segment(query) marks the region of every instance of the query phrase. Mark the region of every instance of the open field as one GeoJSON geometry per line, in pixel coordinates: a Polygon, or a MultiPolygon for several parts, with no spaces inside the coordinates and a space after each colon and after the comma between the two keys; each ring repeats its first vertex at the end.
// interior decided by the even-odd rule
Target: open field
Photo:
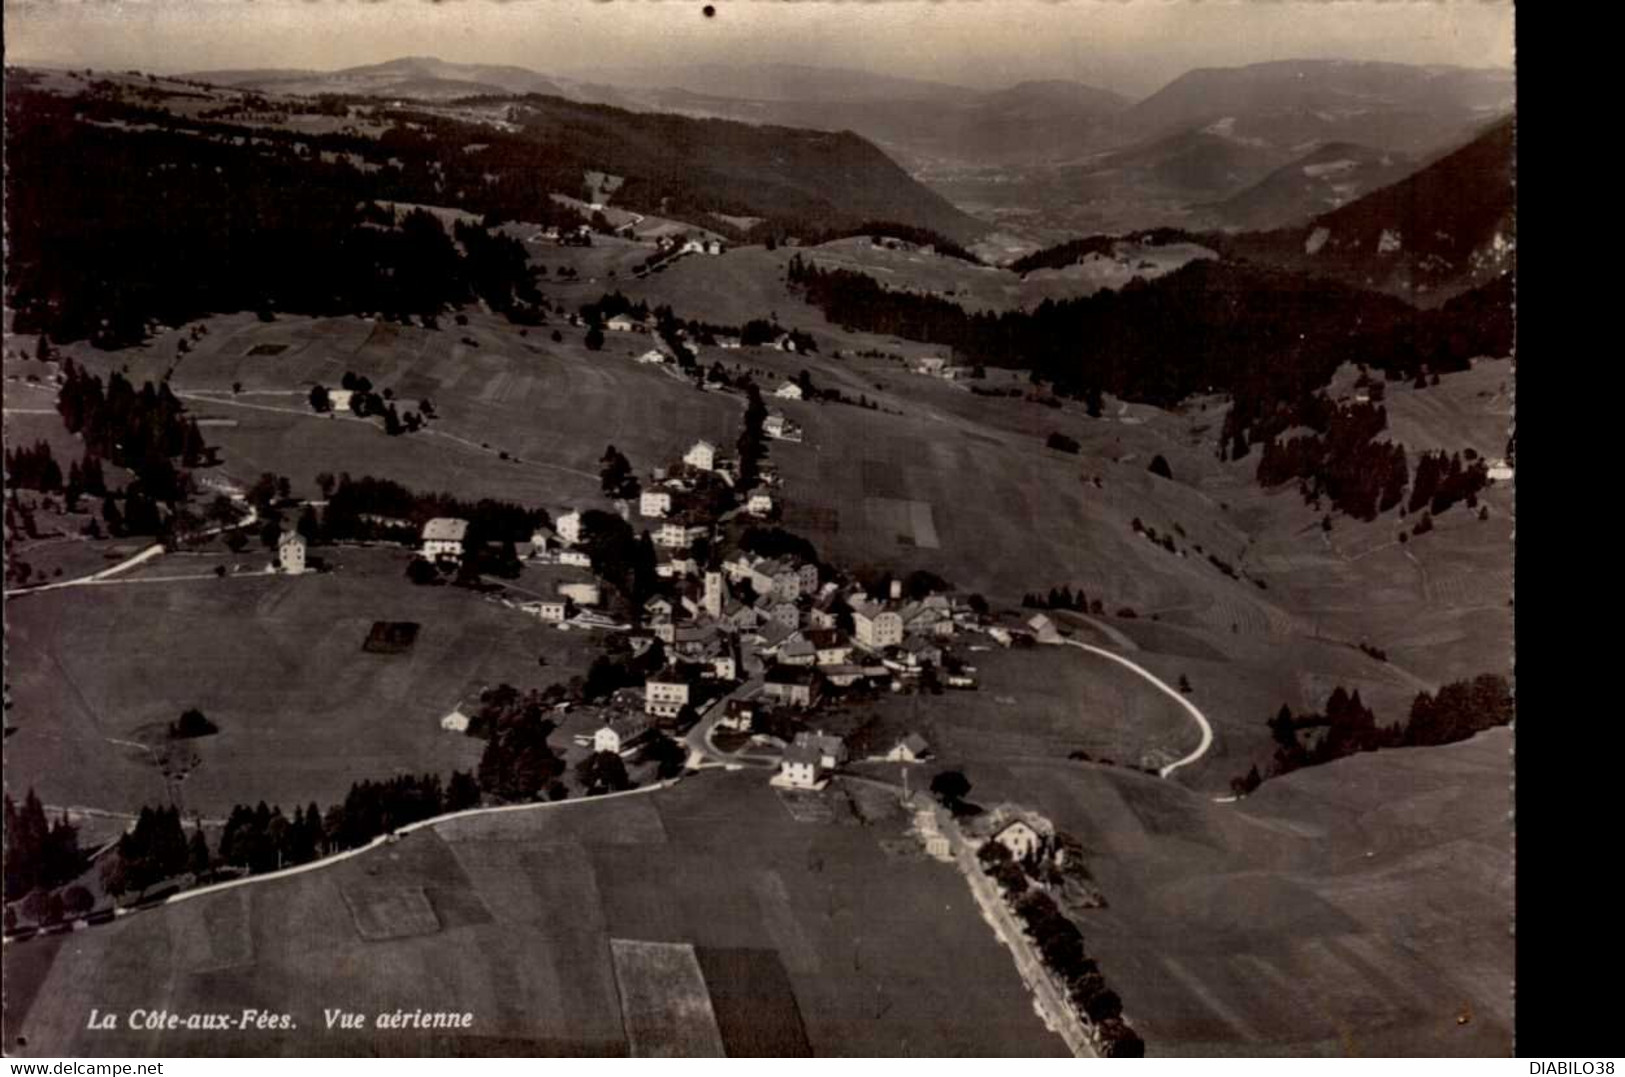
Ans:
{"type": "Polygon", "coordinates": [[[8,979],[7,1042],[26,1036],[25,1053],[195,1054],[245,1050],[274,1054],[627,1054],[630,1046],[611,939],[692,946],[725,1049],[731,1054],[1055,1055],[1064,1049],[1036,1018],[1008,955],[982,923],[961,878],[947,865],[887,856],[878,839],[901,835],[895,828],[795,822],[756,774],[709,774],[665,792],[447,823],[328,869],[197,898],[75,935],[67,946],[46,938],[6,949],[8,979]],[[91,1006],[122,1015],[137,1007],[236,1013],[245,1006],[289,1013],[297,1027],[287,1032],[89,1032],[84,1026],[91,1006]],[[342,894],[396,892],[420,887],[440,924],[437,932],[367,941],[342,894]],[[322,1006],[372,1014],[397,1008],[469,1011],[475,1018],[468,1032],[323,1030],[322,1006]],[[762,1024],[740,1021],[741,992],[759,986],[766,992],[762,1024]]]}
{"type": "MultiPolygon", "coordinates": [[[[47,803],[126,810],[163,802],[165,784],[142,745],[161,746],[163,728],[188,707],[197,706],[220,727],[220,734],[188,742],[201,763],[170,787],[182,808],[217,818],[237,803],[332,804],[358,779],[382,779],[397,773],[467,769],[477,762],[482,742],[440,729],[438,719],[485,687],[506,681],[522,689],[540,688],[585,670],[597,646],[587,634],[559,632],[456,587],[416,588],[405,579],[405,550],[318,547],[338,568],[330,574],[136,583],[67,589],[8,602],[13,737],[7,740],[8,780],[33,784],[47,803]],[[397,655],[367,654],[362,648],[374,621],[414,621],[422,626],[411,651],[397,655]]],[[[151,576],[176,571],[175,562],[196,573],[195,557],[170,557],[144,567],[151,576]]]]}
{"type": "Polygon", "coordinates": [[[1215,804],[1172,783],[1124,770],[1081,764],[1013,764],[968,769],[973,798],[985,804],[1008,800],[1036,808],[1080,840],[1109,906],[1083,915],[1079,927],[1153,1054],[1505,1055],[1511,1051],[1511,843],[1507,729],[1442,748],[1404,749],[1359,756],[1274,779],[1240,804],[1215,804]]]}

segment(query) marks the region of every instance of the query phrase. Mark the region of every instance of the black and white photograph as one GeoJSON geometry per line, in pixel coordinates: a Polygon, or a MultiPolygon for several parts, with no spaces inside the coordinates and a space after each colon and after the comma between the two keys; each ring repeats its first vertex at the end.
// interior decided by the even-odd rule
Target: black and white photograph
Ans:
{"type": "Polygon", "coordinates": [[[4,0],[4,1043],[7,1058],[380,1057],[1511,1058],[1514,1045],[1513,592],[1516,201],[1514,8],[1510,0],[4,0]]]}

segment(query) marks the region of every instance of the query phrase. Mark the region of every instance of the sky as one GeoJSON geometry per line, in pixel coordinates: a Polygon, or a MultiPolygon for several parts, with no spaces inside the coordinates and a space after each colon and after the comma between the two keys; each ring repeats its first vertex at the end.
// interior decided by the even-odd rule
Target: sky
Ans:
{"type": "Polygon", "coordinates": [[[616,69],[701,63],[785,62],[858,69],[979,87],[999,87],[1030,79],[1074,79],[1134,96],[1147,94],[1194,66],[1228,66],[1274,59],[1331,58],[1510,67],[1513,61],[1513,12],[1510,0],[711,0],[716,15],[705,17],[703,0],[4,0],[6,61],[175,73],[223,68],[284,67],[327,70],[419,54],[465,62],[518,64],[547,74],[591,78],[597,64],[616,69]]]}

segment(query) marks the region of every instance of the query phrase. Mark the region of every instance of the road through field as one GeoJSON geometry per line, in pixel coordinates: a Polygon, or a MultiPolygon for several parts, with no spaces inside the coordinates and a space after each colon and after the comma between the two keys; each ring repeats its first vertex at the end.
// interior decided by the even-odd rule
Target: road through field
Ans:
{"type": "Polygon", "coordinates": [[[1160,777],[1167,778],[1177,770],[1200,760],[1211,747],[1213,740],[1212,727],[1205,715],[1188,699],[1177,690],[1140,665],[1109,650],[1065,638],[1053,642],[1072,646],[1102,656],[1131,670],[1147,680],[1172,699],[1181,705],[1197,724],[1201,733],[1200,743],[1191,753],[1161,768],[1159,772],[1160,777]]]}

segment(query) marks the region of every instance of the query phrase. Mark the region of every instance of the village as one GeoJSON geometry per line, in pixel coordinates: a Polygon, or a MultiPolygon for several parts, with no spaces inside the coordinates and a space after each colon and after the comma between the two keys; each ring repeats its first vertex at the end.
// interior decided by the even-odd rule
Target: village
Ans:
{"type": "MultiPolygon", "coordinates": [[[[699,439],[680,458],[652,471],[635,496],[616,501],[621,518],[648,535],[656,552],[657,589],[635,610],[597,574],[587,531],[589,511],[571,506],[515,548],[530,581],[548,580],[551,595],[511,586],[495,586],[485,598],[568,632],[602,633],[646,666],[653,651],[657,666],[636,685],[615,689],[604,698],[560,705],[561,754],[612,753],[633,764],[656,735],[683,738],[690,769],[707,763],[773,769],[771,783],[785,789],[820,790],[841,769],[856,763],[916,764],[932,759],[932,747],[917,730],[903,730],[886,742],[853,745],[821,728],[821,718],[847,701],[976,688],[975,670],[957,651],[1017,645],[1054,636],[1055,627],[1042,613],[1019,625],[996,625],[979,598],[956,595],[928,572],[876,581],[871,589],[816,560],[809,545],[775,527],[784,495],[772,461],[756,463],[757,485],[738,490],[739,462],[699,439]],[[725,540],[742,525],[757,553],[725,540]]],[[[470,557],[468,520],[439,516],[423,524],[415,557],[449,574],[470,557]]],[[[289,575],[307,571],[306,542],[297,530],[285,530],[276,543],[276,569],[289,575]]],[[[448,732],[465,733],[469,718],[460,708],[441,721],[448,732]]],[[[764,431],[794,429],[783,416],[769,415],[764,431]]]]}

